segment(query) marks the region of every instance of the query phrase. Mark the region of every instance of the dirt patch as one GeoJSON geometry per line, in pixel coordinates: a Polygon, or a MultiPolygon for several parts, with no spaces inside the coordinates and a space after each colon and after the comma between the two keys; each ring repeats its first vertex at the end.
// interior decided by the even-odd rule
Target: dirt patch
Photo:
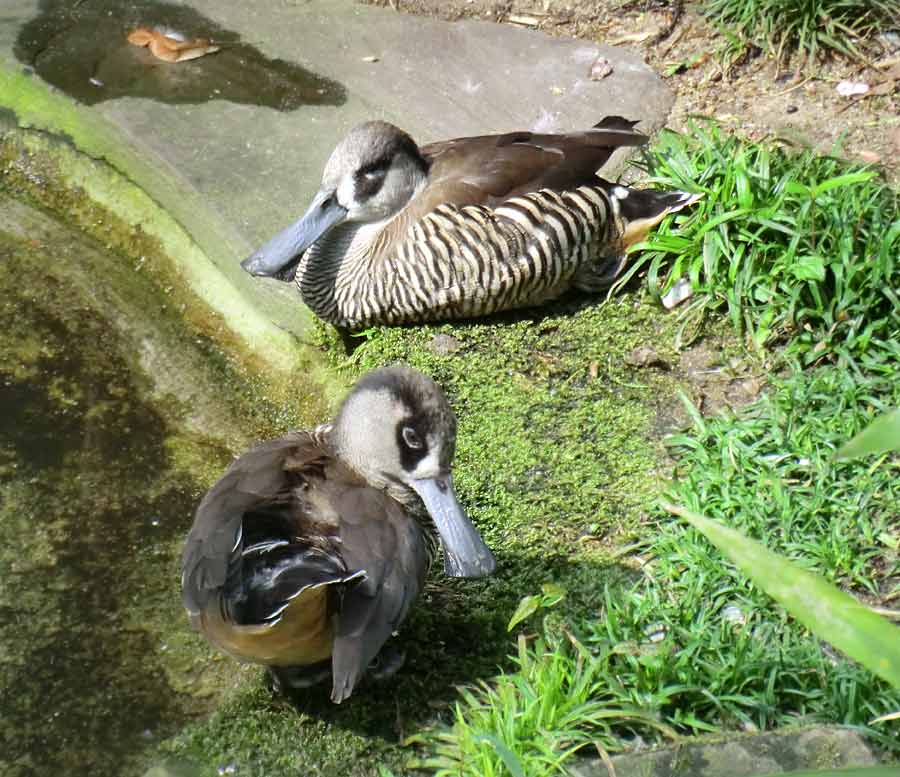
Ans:
{"type": "Polygon", "coordinates": [[[576,37],[600,43],[637,46],[647,63],[665,78],[677,97],[668,125],[675,130],[684,130],[691,115],[711,116],[754,139],[774,134],[825,152],[833,150],[839,141],[844,157],[883,165],[890,181],[900,181],[900,98],[895,80],[893,94],[849,98],[840,96],[835,88],[843,79],[873,84],[883,82],[900,57],[900,36],[884,35],[869,46],[870,65],[844,60],[803,64],[801,56],[776,65],[773,52],[757,50],[729,68],[725,56],[726,37],[691,6],[676,14],[676,4],[647,1],[575,0],[563,3],[542,0],[375,0],[372,4],[389,6],[407,12],[454,20],[472,18],[526,26],[552,35],[576,37]]]}

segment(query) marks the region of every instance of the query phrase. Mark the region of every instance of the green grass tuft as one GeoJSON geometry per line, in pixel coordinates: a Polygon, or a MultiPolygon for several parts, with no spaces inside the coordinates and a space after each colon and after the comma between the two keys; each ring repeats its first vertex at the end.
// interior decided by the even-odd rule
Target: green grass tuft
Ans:
{"type": "MultiPolygon", "coordinates": [[[[546,617],[542,631],[553,648],[542,643],[519,654],[517,671],[462,694],[451,725],[416,737],[431,753],[426,763],[441,774],[553,774],[574,747],[596,744],[612,750],[633,734],[656,739],[666,725],[685,735],[733,729],[749,731],[806,723],[840,723],[860,728],[876,742],[896,752],[900,720],[873,721],[900,708],[900,692],[818,640],[719,555],[698,531],[659,513],[659,520],[647,524],[637,580],[606,582],[603,603],[590,617],[562,613],[555,623],[546,617]],[[532,699],[549,699],[555,715],[533,721],[532,699]],[[598,708],[610,712],[599,727],[592,713],[598,708]],[[570,633],[575,650],[553,635],[570,633]]],[[[896,515],[900,462],[897,458],[835,463],[834,452],[883,408],[900,401],[900,382],[878,376],[864,378],[831,365],[776,381],[773,391],[739,416],[705,420],[697,414],[695,428],[671,439],[678,472],[666,495],[763,541],[765,545],[872,603],[890,603],[900,596],[900,562],[896,515]]]]}
{"type": "Polygon", "coordinates": [[[492,777],[510,774],[514,777],[536,777],[564,773],[563,764],[578,750],[591,745],[602,753],[608,748],[619,749],[622,743],[614,734],[614,729],[630,722],[639,722],[674,736],[674,732],[637,708],[621,705],[615,695],[609,691],[604,661],[597,659],[572,637],[570,646],[560,641],[550,645],[541,638],[531,647],[524,635],[519,635],[515,671],[501,675],[492,682],[461,689],[452,725],[412,737],[409,741],[431,746],[431,755],[416,765],[435,770],[436,777],[492,777]]]}
{"type": "MultiPolygon", "coordinates": [[[[694,733],[718,727],[769,728],[803,719],[867,727],[869,720],[900,707],[900,692],[820,643],[714,551],[698,531],[666,518],[656,528],[643,578],[625,596],[610,593],[603,618],[586,625],[585,643],[604,646],[631,644],[634,650],[623,652],[614,673],[626,697],[657,712],[664,721],[694,733]],[[649,629],[661,636],[657,643],[647,639],[649,629]]],[[[874,464],[863,461],[834,464],[833,453],[881,409],[900,400],[900,383],[879,377],[865,379],[835,367],[823,367],[809,375],[798,373],[777,383],[772,392],[740,416],[699,421],[690,432],[671,439],[678,458],[677,476],[667,496],[763,542],[767,547],[868,601],[889,602],[900,593],[900,559],[896,553],[899,459],[884,457],[874,464]]],[[[886,744],[900,732],[898,722],[871,729],[870,734],[886,744]]]]}
{"type": "Polygon", "coordinates": [[[810,62],[823,53],[839,53],[849,57],[861,58],[858,42],[882,30],[887,30],[900,24],[900,13],[895,0],[705,0],[704,9],[709,17],[733,29],[742,40],[775,50],[779,59],[784,51],[797,48],[810,62]]]}
{"type": "Polygon", "coordinates": [[[772,142],[756,144],[737,138],[710,124],[694,124],[688,136],[666,131],[650,152],[647,163],[653,185],[705,192],[705,196],[684,216],[677,217],[678,229],[665,224],[642,244],[625,279],[646,270],[651,293],[658,299],[676,279],[687,276],[695,295],[685,309],[686,320],[691,321],[724,307],[736,330],[757,348],[790,340],[790,350],[801,355],[804,363],[836,358],[854,366],[869,359],[873,351],[887,350],[899,353],[895,332],[900,331],[900,226],[898,193],[882,182],[873,170],[809,151],[794,152],[772,142]]]}

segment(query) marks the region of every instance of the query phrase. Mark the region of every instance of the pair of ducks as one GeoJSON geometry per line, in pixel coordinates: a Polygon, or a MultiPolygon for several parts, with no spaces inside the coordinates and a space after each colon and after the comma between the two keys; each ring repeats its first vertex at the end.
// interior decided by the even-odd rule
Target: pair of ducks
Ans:
{"type": "MultiPolygon", "coordinates": [[[[332,701],[346,700],[368,667],[385,676],[399,668],[385,644],[402,623],[421,590],[429,566],[442,548],[446,575],[477,578],[493,572],[496,561],[454,496],[451,473],[457,424],[445,396],[432,380],[410,369],[392,368],[369,372],[349,393],[333,423],[261,444],[240,457],[202,499],[184,549],[182,571],[183,598],[193,624],[215,644],[238,659],[267,665],[278,688],[301,688],[332,675],[332,701]]],[[[634,189],[603,181],[596,173],[617,147],[642,145],[648,139],[621,117],[608,117],[586,132],[553,136],[525,132],[451,140],[418,147],[406,133],[384,122],[370,122],[353,129],[327,160],[321,187],[305,215],[242,263],[248,272],[296,281],[303,299],[321,318],[343,328],[469,317],[546,302],[573,288],[596,292],[608,288],[622,269],[625,250],[668,214],[694,202],[695,194],[634,189]]]]}

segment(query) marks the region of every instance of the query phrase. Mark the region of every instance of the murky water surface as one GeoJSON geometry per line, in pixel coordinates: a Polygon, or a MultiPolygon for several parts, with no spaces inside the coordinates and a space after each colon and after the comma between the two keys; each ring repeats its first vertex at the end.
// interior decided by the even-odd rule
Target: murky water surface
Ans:
{"type": "Polygon", "coordinates": [[[77,261],[68,247],[15,237],[0,230],[0,615],[0,710],[0,772],[4,775],[121,775],[134,773],[141,751],[175,730],[191,713],[190,698],[171,689],[161,658],[167,647],[150,620],[172,622],[174,629],[185,630],[177,589],[177,548],[197,499],[198,486],[171,465],[164,420],[142,397],[145,382],[103,311],[62,272],[47,272],[56,262],[77,261]]]}
{"type": "Polygon", "coordinates": [[[81,102],[92,104],[122,96],[144,97],[170,103],[200,103],[218,99],[291,111],[305,105],[340,105],[347,99],[345,86],[288,61],[268,58],[252,45],[241,42],[239,34],[222,28],[187,5],[140,0],[40,0],[40,14],[22,28],[14,48],[16,56],[42,78],[81,102]],[[148,49],[128,44],[127,34],[138,27],[155,28],[167,34],[172,30],[188,39],[204,37],[221,46],[221,51],[192,60],[171,64],[155,58],[148,49]]]}

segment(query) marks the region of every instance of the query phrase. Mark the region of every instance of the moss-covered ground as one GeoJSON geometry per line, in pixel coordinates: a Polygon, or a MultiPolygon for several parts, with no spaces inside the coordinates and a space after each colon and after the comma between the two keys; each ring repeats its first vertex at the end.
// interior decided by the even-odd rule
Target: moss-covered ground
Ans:
{"type": "Polygon", "coordinates": [[[485,581],[448,581],[437,572],[398,639],[408,653],[405,669],[387,684],[362,687],[343,707],[332,706],[326,686],[307,693],[292,705],[263,690],[261,674],[204,723],[186,730],[168,746],[178,758],[236,768],[239,774],[374,775],[380,762],[402,772],[413,753],[399,742],[434,720],[456,697],[455,686],[489,678],[506,666],[516,645],[506,626],[522,596],[536,593],[548,580],[562,586],[568,594],[561,612],[572,618],[591,618],[602,610],[604,589],[635,574],[623,557],[630,547],[643,541],[643,521],[655,496],[664,454],[659,439],[676,399],[677,375],[662,368],[630,366],[629,354],[652,346],[661,363],[676,365],[674,321],[637,292],[608,301],[577,299],[540,312],[500,317],[487,322],[370,330],[349,358],[325,327],[320,331],[337,368],[353,377],[380,365],[403,361],[431,375],[445,388],[460,422],[454,477],[461,500],[500,561],[496,575],[485,581]]]}

